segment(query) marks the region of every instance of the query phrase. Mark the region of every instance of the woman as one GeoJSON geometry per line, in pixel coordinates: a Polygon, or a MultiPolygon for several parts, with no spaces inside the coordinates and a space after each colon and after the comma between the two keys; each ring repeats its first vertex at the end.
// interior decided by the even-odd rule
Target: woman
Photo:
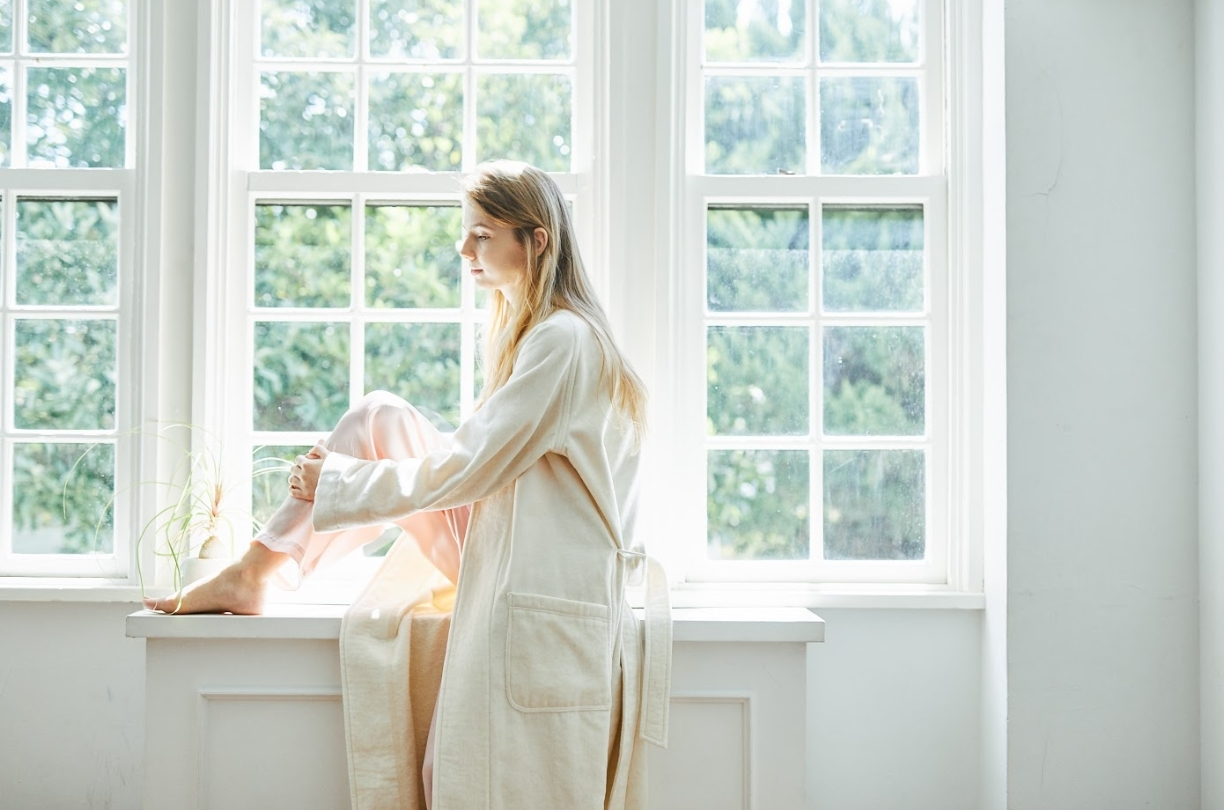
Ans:
{"type": "Polygon", "coordinates": [[[287,560],[295,561],[302,574],[378,535],[380,525],[391,521],[405,527],[440,571],[458,583],[449,638],[425,771],[434,810],[531,807],[576,810],[640,805],[644,794],[641,740],[664,742],[670,645],[665,581],[659,568],[632,545],[639,449],[644,423],[645,389],[617,347],[585,273],[564,197],[546,173],[522,163],[485,163],[464,179],[463,237],[460,248],[477,285],[490,291],[485,386],[474,414],[447,443],[405,402],[385,393],[372,394],[344,417],[331,437],[294,465],[288,499],[240,561],[213,580],[163,600],[146,600],[149,608],[177,612],[260,612],[268,580],[287,560]],[[624,597],[626,581],[647,568],[648,607],[646,649],[624,597]]]}

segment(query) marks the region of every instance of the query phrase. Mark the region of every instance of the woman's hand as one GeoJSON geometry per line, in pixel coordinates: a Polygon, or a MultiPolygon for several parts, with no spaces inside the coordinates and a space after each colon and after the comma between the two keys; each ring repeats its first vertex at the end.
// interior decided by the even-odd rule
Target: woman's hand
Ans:
{"type": "Polygon", "coordinates": [[[321,469],[329,452],[320,442],[305,455],[298,455],[288,478],[290,496],[310,502],[314,500],[321,469]]]}

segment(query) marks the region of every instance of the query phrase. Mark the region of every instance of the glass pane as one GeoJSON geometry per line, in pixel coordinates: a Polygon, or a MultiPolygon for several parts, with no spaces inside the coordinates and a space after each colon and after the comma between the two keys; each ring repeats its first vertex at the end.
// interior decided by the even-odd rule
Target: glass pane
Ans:
{"type": "Polygon", "coordinates": [[[115,427],[116,325],[115,320],[23,320],[16,321],[15,427],[24,429],[109,430],[115,427]]]}
{"type": "Polygon", "coordinates": [[[806,26],[806,2],[789,0],[762,0],[746,3],[739,0],[705,0],[705,55],[708,62],[771,61],[803,61],[806,26]]]}
{"type": "Polygon", "coordinates": [[[808,360],[809,356],[809,331],[807,327],[740,327],[710,326],[708,330],[707,355],[708,402],[707,407],[707,433],[719,435],[803,435],[809,432],[808,360]]]}
{"type": "Polygon", "coordinates": [[[13,104],[13,97],[10,70],[6,67],[0,67],[0,167],[6,167],[10,165],[13,104]]]}
{"type": "Polygon", "coordinates": [[[912,62],[917,60],[919,49],[919,0],[820,0],[820,60],[828,62],[912,62]]]}
{"type": "Polygon", "coordinates": [[[707,306],[712,311],[805,311],[808,306],[809,217],[807,207],[800,209],[759,208],[755,209],[710,208],[707,213],[707,306]]]}
{"type": "Polygon", "coordinates": [[[461,259],[455,248],[455,239],[461,228],[461,209],[453,206],[386,206],[366,207],[366,301],[369,306],[381,308],[451,308],[460,306],[461,259]]]}
{"type": "Polygon", "coordinates": [[[30,51],[46,53],[125,53],[127,49],[127,3],[123,0],[89,0],[85,2],[66,2],[62,0],[29,0],[28,37],[30,51]]]}
{"type": "Polygon", "coordinates": [[[372,76],[369,101],[369,163],[371,169],[397,171],[409,170],[456,171],[460,169],[463,128],[463,78],[461,74],[382,73],[372,76]]]}
{"type": "Polygon", "coordinates": [[[376,323],[366,325],[365,370],[365,391],[386,390],[403,397],[441,429],[453,431],[459,422],[460,382],[460,325],[448,323],[376,323]]]}
{"type": "Polygon", "coordinates": [[[126,90],[126,71],[121,68],[27,68],[27,163],[33,167],[50,167],[121,168],[125,166],[126,90]]]}
{"type": "Polygon", "coordinates": [[[883,560],[917,560],[924,558],[925,518],[925,470],[924,453],[920,450],[841,450],[824,452],[824,555],[826,559],[883,560]]]}
{"type": "Polygon", "coordinates": [[[310,446],[286,445],[265,445],[254,448],[252,456],[252,492],[251,515],[260,527],[268,520],[288,495],[287,481],[288,471],[296,458],[310,450],[310,446]]]}
{"type": "Polygon", "coordinates": [[[713,174],[753,174],[804,173],[806,156],[805,80],[797,77],[748,77],[712,76],[705,79],[705,145],[706,172],[713,174]]]}
{"type": "Polygon", "coordinates": [[[478,0],[477,7],[478,28],[478,56],[483,59],[569,59],[572,46],[571,3],[567,0],[478,0]]]}
{"type": "Polygon", "coordinates": [[[709,452],[707,482],[708,556],[713,559],[797,560],[809,558],[810,534],[809,457],[806,451],[780,450],[718,450],[709,452]]]}
{"type": "Polygon", "coordinates": [[[355,24],[356,20],[355,0],[261,0],[261,54],[267,57],[332,58],[352,57],[356,54],[355,24]]]}
{"type": "Polygon", "coordinates": [[[924,233],[922,209],[854,209],[825,207],[822,213],[822,256],[824,308],[831,311],[921,311],[924,303],[924,233]]]}
{"type": "Polygon", "coordinates": [[[353,168],[353,136],[354,83],[352,74],[341,72],[321,73],[263,72],[261,76],[260,121],[260,169],[303,170],[316,169],[349,170],[353,168]]]}
{"type": "Polygon", "coordinates": [[[18,305],[115,305],[117,301],[118,206],[116,201],[62,201],[19,199],[17,203],[16,298],[18,305]]]}
{"type": "Polygon", "coordinates": [[[564,75],[537,74],[483,75],[477,77],[478,108],[477,113],[478,161],[502,158],[525,161],[547,171],[569,172],[571,164],[572,94],[570,77],[564,75]]]}
{"type": "Polygon", "coordinates": [[[260,322],[255,324],[254,378],[254,429],[259,430],[307,430],[330,431],[349,405],[349,327],[342,323],[302,323],[260,322]]]}
{"type": "Polygon", "coordinates": [[[12,0],[0,0],[0,53],[11,53],[13,50],[13,29],[12,0]]]}
{"type": "Polygon", "coordinates": [[[370,54],[375,58],[409,59],[458,59],[463,35],[463,1],[459,0],[371,0],[370,54]]]}
{"type": "Polygon", "coordinates": [[[113,552],[113,515],[112,502],[115,492],[115,447],[110,444],[32,444],[18,443],[13,445],[13,491],[20,494],[13,502],[13,525],[12,550],[19,554],[107,554],[113,552]]]}
{"type": "Polygon", "coordinates": [[[917,79],[911,78],[825,78],[820,80],[821,108],[822,170],[829,174],[917,174],[919,158],[919,103],[917,79]]]}
{"type": "Polygon", "coordinates": [[[351,300],[351,207],[347,205],[293,205],[265,204],[255,206],[255,304],[262,307],[347,307],[351,300]]]}
{"type": "Polygon", "coordinates": [[[824,412],[825,432],[829,435],[920,435],[924,434],[925,384],[924,327],[829,327],[824,332],[824,412]]]}

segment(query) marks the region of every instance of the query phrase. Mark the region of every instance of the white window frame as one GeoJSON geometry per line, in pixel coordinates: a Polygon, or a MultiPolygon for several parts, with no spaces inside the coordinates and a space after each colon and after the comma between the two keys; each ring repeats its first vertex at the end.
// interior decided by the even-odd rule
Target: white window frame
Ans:
{"type": "MultiPolygon", "coordinates": [[[[316,60],[268,60],[258,55],[259,4],[233,0],[214,0],[206,14],[207,43],[201,50],[201,70],[207,78],[202,113],[208,136],[196,229],[206,237],[198,240],[192,420],[238,450],[224,455],[227,477],[245,483],[250,478],[250,446],[269,442],[270,437],[251,428],[252,381],[250,371],[254,321],[259,317],[250,299],[255,202],[423,203],[459,203],[459,172],[413,173],[381,171],[276,171],[259,169],[258,123],[259,119],[258,76],[261,61],[302,68],[316,60]]],[[[589,265],[600,269],[608,237],[595,225],[607,216],[603,198],[604,168],[598,161],[604,117],[604,51],[597,36],[598,19],[606,15],[605,0],[573,4],[575,27],[571,172],[550,173],[575,208],[576,225],[589,265]]],[[[296,594],[275,594],[286,601],[347,601],[379,561],[350,558],[349,565],[296,594]]],[[[463,279],[461,313],[464,326],[460,363],[465,370],[477,351],[468,326],[480,321],[471,280],[463,279]]],[[[354,120],[355,166],[360,166],[366,149],[367,112],[359,91],[354,120]]],[[[475,166],[474,104],[465,104],[463,172],[475,166]]],[[[350,399],[356,401],[363,389],[363,357],[350,346],[350,399]]],[[[327,431],[278,433],[274,443],[312,445],[327,431]]],[[[276,320],[323,320],[322,311],[264,310],[276,320]]],[[[447,68],[466,70],[466,99],[472,99],[475,63],[470,52],[465,59],[446,63],[447,68]]],[[[355,264],[360,264],[365,221],[354,207],[352,231],[355,264]]],[[[362,313],[349,308],[325,311],[359,331],[367,320],[362,313]]],[[[364,50],[367,35],[365,10],[370,0],[357,0],[357,48],[364,50]]],[[[469,415],[475,393],[466,372],[461,377],[462,415],[469,415]]],[[[474,41],[476,0],[465,0],[466,26],[474,41]]],[[[244,483],[234,491],[238,503],[250,504],[250,488],[244,483]]],[[[366,68],[360,55],[356,69],[359,83],[366,68]]],[[[596,286],[606,286],[606,275],[596,270],[596,286]]],[[[426,310],[404,320],[430,320],[426,310]]],[[[319,64],[335,70],[338,60],[318,60],[319,64]]],[[[379,312],[377,321],[395,320],[393,313],[379,312]]],[[[544,70],[548,66],[524,64],[522,70],[544,70]]],[[[168,583],[169,571],[161,571],[158,583],[168,583]]],[[[361,267],[353,266],[354,278],[360,278],[361,267]]],[[[374,69],[395,68],[380,62],[374,69]]]]}
{"type": "MultiPolygon", "coordinates": [[[[923,120],[919,175],[902,177],[784,176],[703,176],[702,0],[677,0],[659,14],[660,117],[657,157],[669,170],[658,186],[659,205],[668,225],[657,241],[654,292],[664,303],[651,309],[639,298],[637,307],[654,313],[660,356],[653,367],[654,421],[669,503],[645,509],[660,529],[647,535],[674,538],[663,550],[680,603],[821,603],[821,596],[851,593],[901,595],[981,592],[983,399],[981,206],[973,201],[981,199],[981,9],[978,0],[929,0],[922,18],[926,60],[934,60],[929,76],[920,86],[923,120]],[[706,506],[704,221],[707,201],[809,204],[814,250],[819,246],[820,202],[922,203],[928,250],[927,424],[931,450],[927,463],[927,558],[923,563],[707,561],[706,556],[706,506]]],[[[818,541],[822,499],[818,451],[812,454],[813,543],[818,541]]],[[[808,162],[820,161],[814,110],[808,109],[808,162]]],[[[815,0],[807,0],[810,31],[818,25],[815,0]]],[[[820,374],[815,375],[811,408],[817,409],[820,374]]],[[[810,321],[818,347],[821,321],[810,321]]]]}
{"type": "Polygon", "coordinates": [[[0,430],[0,514],[0,586],[27,578],[49,582],[54,578],[71,578],[103,584],[124,583],[134,578],[136,527],[142,496],[137,485],[148,457],[138,430],[155,399],[151,394],[156,378],[156,361],[144,348],[148,336],[156,332],[155,313],[145,301],[147,290],[156,288],[146,277],[148,220],[147,190],[150,180],[148,146],[150,55],[146,46],[152,26],[149,4],[128,0],[128,51],[127,55],[91,54],[56,56],[20,53],[26,36],[26,13],[23,2],[13,4],[14,56],[0,60],[17,65],[12,74],[12,137],[11,168],[0,168],[3,231],[0,240],[5,269],[0,318],[0,354],[5,368],[15,369],[14,322],[19,317],[66,319],[99,317],[116,320],[116,424],[113,430],[17,430],[12,422],[13,375],[9,373],[0,389],[0,412],[5,422],[0,430]],[[78,443],[113,442],[115,446],[115,490],[112,552],[104,554],[15,554],[11,550],[13,446],[17,440],[78,443]],[[15,306],[16,199],[115,199],[119,211],[117,304],[113,306],[15,306]],[[26,102],[24,67],[126,67],[125,167],[93,169],[27,167],[25,150],[26,102]]]}

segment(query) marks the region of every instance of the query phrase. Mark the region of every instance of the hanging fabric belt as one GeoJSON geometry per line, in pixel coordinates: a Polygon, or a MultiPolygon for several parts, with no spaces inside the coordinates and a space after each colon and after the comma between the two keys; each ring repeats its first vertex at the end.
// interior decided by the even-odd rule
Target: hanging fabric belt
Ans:
{"type": "Polygon", "coordinates": [[[618,557],[629,562],[632,575],[645,566],[645,626],[644,655],[639,722],[640,736],[648,742],[661,747],[667,747],[672,653],[672,632],[669,588],[665,571],[659,561],[640,551],[617,549],[618,557]]]}

